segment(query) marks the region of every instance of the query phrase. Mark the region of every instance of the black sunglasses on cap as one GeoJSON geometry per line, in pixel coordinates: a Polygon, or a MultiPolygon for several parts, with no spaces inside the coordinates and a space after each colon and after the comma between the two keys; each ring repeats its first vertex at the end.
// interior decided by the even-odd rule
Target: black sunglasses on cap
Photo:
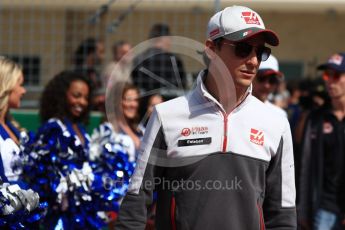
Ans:
{"type": "Polygon", "coordinates": [[[235,55],[240,58],[245,58],[249,56],[253,50],[254,48],[258,59],[262,61],[266,61],[269,57],[271,53],[271,49],[265,46],[254,46],[247,43],[242,42],[234,43],[229,43],[223,42],[223,44],[232,46],[234,47],[235,55]]]}

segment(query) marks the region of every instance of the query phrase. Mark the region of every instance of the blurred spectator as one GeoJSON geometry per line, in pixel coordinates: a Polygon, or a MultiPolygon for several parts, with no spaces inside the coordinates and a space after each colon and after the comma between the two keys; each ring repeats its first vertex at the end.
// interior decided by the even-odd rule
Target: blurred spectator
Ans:
{"type": "Polygon", "coordinates": [[[284,110],[277,106],[273,104],[268,100],[268,96],[275,90],[276,90],[279,84],[283,78],[283,73],[280,73],[277,59],[271,54],[269,58],[265,61],[261,62],[257,75],[254,79],[253,84],[253,95],[263,102],[279,114],[283,116],[287,116],[287,114],[284,110]]]}
{"type": "Polygon", "coordinates": [[[290,97],[290,94],[288,90],[287,91],[287,86],[285,81],[280,81],[276,90],[272,93],[272,97],[270,100],[272,103],[281,108],[284,110],[286,110],[288,106],[288,102],[290,97]]]}
{"type": "Polygon", "coordinates": [[[306,121],[305,129],[303,139],[300,184],[298,206],[298,218],[300,226],[305,229],[325,230],[338,229],[342,229],[341,221],[343,222],[345,207],[345,202],[344,159],[345,148],[344,143],[345,137],[344,133],[345,103],[345,53],[337,53],[330,57],[327,63],[318,66],[318,69],[323,71],[323,75],[331,100],[331,107],[327,103],[322,107],[310,113],[306,121]]]}
{"type": "Polygon", "coordinates": [[[92,83],[95,88],[101,88],[101,82],[99,72],[99,70],[104,58],[104,54],[105,50],[104,45],[102,41],[92,38],[88,38],[81,42],[77,49],[75,53],[74,62],[76,72],[82,72],[84,75],[89,77],[92,83]]]}
{"type": "Polygon", "coordinates": [[[153,111],[154,106],[163,102],[163,97],[161,95],[157,94],[153,95],[149,98],[149,99],[147,107],[147,114],[148,118],[150,117],[153,111]]]}
{"type": "Polygon", "coordinates": [[[132,47],[129,43],[123,40],[121,40],[117,42],[112,46],[112,52],[113,58],[112,62],[107,65],[103,74],[103,86],[107,87],[106,86],[110,78],[112,78],[112,81],[131,81],[130,74],[132,66],[132,56],[130,50],[131,52],[132,47]]]}
{"type": "Polygon", "coordinates": [[[144,132],[145,129],[151,115],[153,111],[154,106],[158,104],[163,102],[164,101],[163,97],[159,94],[155,94],[153,95],[152,95],[148,98],[147,103],[147,104],[142,105],[144,106],[146,111],[141,120],[140,125],[139,123],[139,128],[144,132]]]}
{"type": "Polygon", "coordinates": [[[112,87],[108,95],[108,101],[111,101],[111,105],[115,105],[115,117],[114,121],[111,121],[111,116],[104,116],[103,121],[98,127],[93,130],[92,139],[91,154],[96,156],[102,154],[104,143],[119,144],[128,156],[130,162],[134,162],[136,159],[136,150],[141,142],[136,140],[137,133],[141,132],[136,128],[139,120],[138,110],[139,106],[139,90],[134,86],[127,82],[119,81],[108,85],[112,87]],[[134,141],[138,142],[136,147],[134,141]],[[110,121],[106,119],[110,117],[110,121]]]}
{"type": "Polygon", "coordinates": [[[93,110],[104,111],[105,110],[104,106],[105,100],[105,91],[102,87],[102,83],[100,75],[101,66],[104,59],[105,49],[103,42],[94,38],[88,38],[81,42],[77,49],[75,53],[74,62],[74,70],[88,77],[91,82],[91,86],[95,92],[92,96],[91,106],[93,110]]]}
{"type": "Polygon", "coordinates": [[[169,25],[164,24],[155,24],[151,29],[148,39],[152,39],[152,46],[135,58],[133,63],[135,67],[132,74],[133,83],[141,89],[148,93],[153,90],[156,92],[163,88],[171,89],[175,87],[181,89],[186,86],[185,72],[182,60],[174,54],[170,52],[171,42],[169,25]]]}
{"type": "Polygon", "coordinates": [[[114,101],[115,111],[115,120],[109,120],[113,125],[116,132],[119,133],[128,135],[133,141],[135,145],[136,155],[138,152],[143,134],[138,127],[139,123],[139,118],[140,94],[139,89],[135,86],[127,82],[119,82],[113,86],[112,90],[114,97],[115,103],[114,101]]]}
{"type": "MultiPolygon", "coordinates": [[[[326,91],[324,83],[316,79],[312,80],[310,79],[306,79],[301,81],[298,89],[299,93],[298,105],[299,109],[298,113],[299,113],[297,118],[295,114],[295,119],[293,122],[290,118],[291,125],[293,132],[294,139],[294,143],[296,147],[301,144],[303,132],[305,121],[311,111],[315,110],[324,105],[326,106],[330,103],[328,94],[326,91]]],[[[294,151],[297,152],[299,151],[294,151]]]]}
{"type": "Polygon", "coordinates": [[[329,106],[330,102],[330,99],[326,88],[325,81],[325,80],[319,77],[319,78],[314,79],[314,81],[312,87],[312,99],[313,105],[316,109],[317,108],[324,106],[329,106]]]}
{"type": "Polygon", "coordinates": [[[288,101],[288,105],[287,109],[288,117],[290,125],[292,131],[292,135],[294,133],[294,129],[296,125],[299,118],[300,112],[301,114],[301,109],[299,103],[299,99],[301,95],[301,92],[299,88],[299,84],[297,81],[293,81],[288,83],[287,88],[289,92],[290,96],[288,101]]]}

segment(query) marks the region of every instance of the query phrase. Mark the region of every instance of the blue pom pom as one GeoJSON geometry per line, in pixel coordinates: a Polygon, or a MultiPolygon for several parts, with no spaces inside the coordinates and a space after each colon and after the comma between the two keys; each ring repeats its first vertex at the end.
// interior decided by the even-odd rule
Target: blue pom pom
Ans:
{"type": "MultiPolygon", "coordinates": [[[[88,158],[89,155],[88,148],[81,145],[76,142],[75,135],[66,135],[66,130],[62,131],[60,124],[57,122],[49,122],[41,127],[35,139],[35,141],[26,146],[25,150],[29,158],[29,162],[25,170],[25,174],[29,178],[29,182],[45,201],[49,202],[50,207],[44,221],[48,223],[54,223],[57,229],[62,226],[74,227],[80,229],[94,228],[99,229],[106,225],[106,221],[96,214],[100,211],[119,211],[120,201],[125,194],[129,185],[129,181],[134,171],[135,163],[129,161],[128,154],[122,144],[111,140],[103,142],[99,158],[91,162],[88,158]],[[85,162],[88,162],[91,169],[88,173],[84,174],[85,162]],[[62,211],[62,207],[68,202],[67,210],[62,211]],[[93,177],[93,182],[88,179],[93,177]],[[61,191],[65,191],[63,196],[61,191]]],[[[37,214],[32,216],[32,221],[41,216],[37,214]]]]}

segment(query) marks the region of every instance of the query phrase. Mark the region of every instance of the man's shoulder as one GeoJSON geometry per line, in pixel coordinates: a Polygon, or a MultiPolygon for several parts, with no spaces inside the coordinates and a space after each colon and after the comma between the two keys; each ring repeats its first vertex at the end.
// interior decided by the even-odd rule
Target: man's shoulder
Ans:
{"type": "Polygon", "coordinates": [[[277,113],[277,114],[282,116],[287,117],[287,112],[285,110],[278,106],[274,104],[269,101],[265,102],[266,105],[271,109],[272,109],[273,112],[277,113]]]}
{"type": "Polygon", "coordinates": [[[188,107],[188,99],[187,95],[183,95],[183,96],[178,97],[164,102],[157,105],[156,108],[158,112],[164,112],[173,113],[186,108],[187,105],[188,107]]]}
{"type": "Polygon", "coordinates": [[[157,113],[161,116],[162,116],[169,119],[182,118],[182,117],[188,119],[193,114],[197,112],[198,113],[202,113],[205,108],[207,108],[207,106],[202,106],[197,94],[193,88],[193,90],[181,96],[164,102],[157,105],[156,106],[157,113]]]}
{"type": "Polygon", "coordinates": [[[252,95],[250,96],[252,97],[250,101],[251,103],[251,108],[256,110],[260,113],[265,114],[267,116],[273,116],[277,115],[276,110],[273,109],[272,106],[275,106],[270,103],[269,104],[265,102],[260,101],[259,99],[252,95]]]}
{"type": "Polygon", "coordinates": [[[288,123],[287,116],[283,116],[283,115],[279,113],[274,109],[253,96],[251,96],[250,104],[248,107],[247,115],[255,122],[259,122],[268,126],[273,127],[277,126],[282,127],[282,124],[286,124],[288,123]]]}

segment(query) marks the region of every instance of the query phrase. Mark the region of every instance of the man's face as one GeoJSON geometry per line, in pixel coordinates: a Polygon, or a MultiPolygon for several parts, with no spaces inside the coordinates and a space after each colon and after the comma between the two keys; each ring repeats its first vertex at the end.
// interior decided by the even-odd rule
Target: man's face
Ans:
{"type": "Polygon", "coordinates": [[[130,53],[131,51],[131,47],[132,49],[131,45],[126,43],[127,44],[121,45],[123,46],[118,47],[115,59],[116,61],[120,61],[122,59],[123,62],[127,63],[131,62],[132,58],[132,55],[127,55],[125,60],[123,57],[127,54],[132,54],[130,53]]]}
{"type": "Polygon", "coordinates": [[[217,46],[214,51],[220,58],[224,63],[228,69],[233,79],[236,88],[248,88],[252,82],[257,73],[261,60],[257,57],[257,53],[258,47],[263,47],[265,43],[264,37],[262,35],[258,35],[248,39],[244,43],[254,47],[249,54],[245,57],[241,57],[235,53],[236,46],[237,43],[225,39],[224,38],[219,49],[217,46]]]}
{"type": "Polygon", "coordinates": [[[269,94],[273,92],[277,87],[279,83],[278,77],[274,74],[265,75],[259,73],[255,78],[253,82],[253,95],[263,102],[265,102],[267,99],[269,94]]]}
{"type": "Polygon", "coordinates": [[[96,52],[95,56],[96,54],[95,60],[96,58],[95,62],[97,66],[98,65],[102,64],[103,60],[104,60],[105,52],[105,47],[103,43],[104,42],[99,41],[96,46],[96,52]]]}
{"type": "Polygon", "coordinates": [[[345,73],[340,73],[336,71],[331,69],[328,69],[324,71],[323,78],[324,79],[326,83],[327,89],[331,98],[334,99],[338,99],[342,97],[345,97],[345,73]]]}

